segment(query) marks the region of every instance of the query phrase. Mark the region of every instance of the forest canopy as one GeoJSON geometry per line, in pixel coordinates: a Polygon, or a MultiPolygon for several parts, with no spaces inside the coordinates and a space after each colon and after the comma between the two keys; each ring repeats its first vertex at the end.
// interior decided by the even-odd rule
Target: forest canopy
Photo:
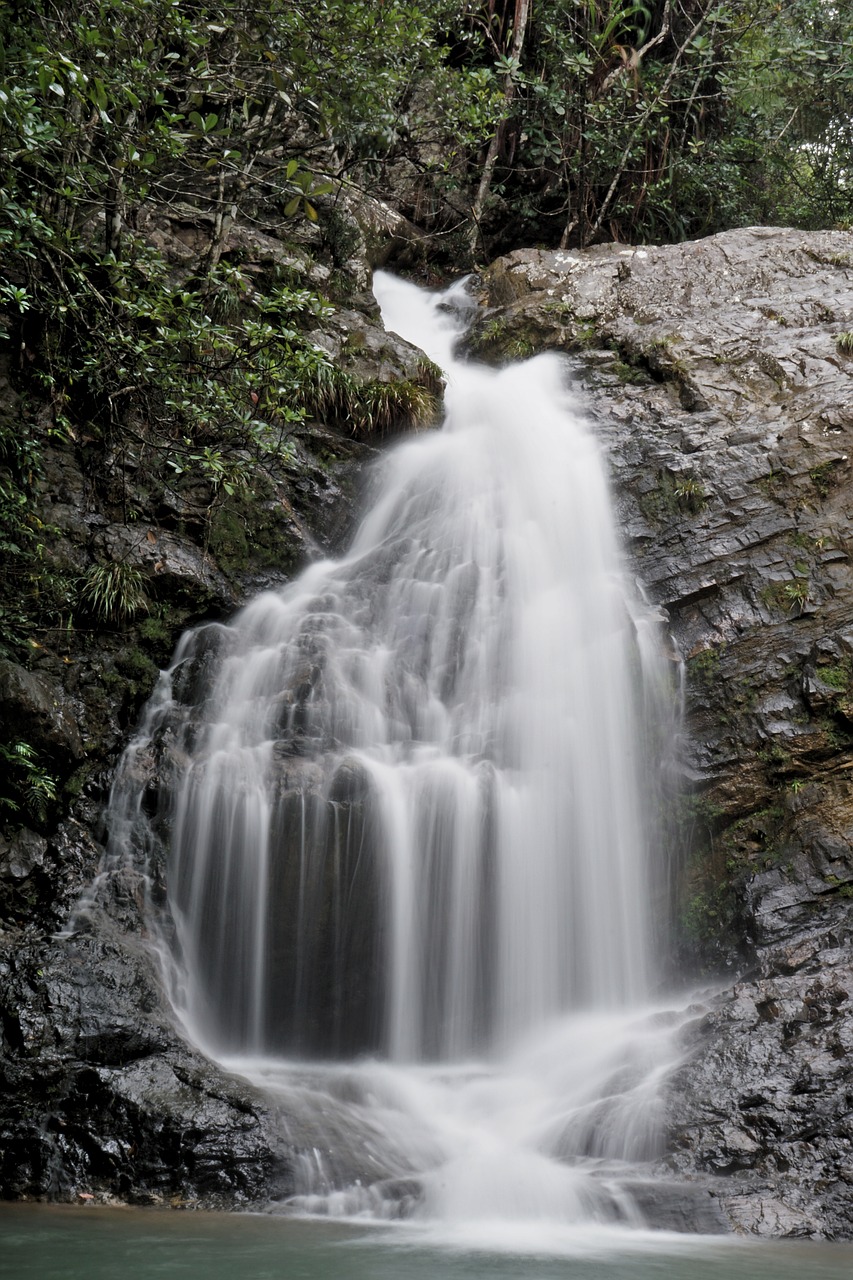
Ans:
{"type": "Polygon", "coordinates": [[[823,0],[436,0],[425,6],[402,0],[265,0],[212,4],[174,0],[84,0],[73,6],[12,2],[0,22],[0,133],[3,156],[0,232],[5,248],[20,249],[26,238],[74,236],[96,209],[104,214],[105,249],[117,255],[124,230],[143,202],[203,197],[217,216],[217,229],[235,210],[315,217],[318,199],[343,180],[390,199],[423,226],[459,233],[479,258],[526,242],[586,244],[599,239],[672,240],[746,223],[780,223],[814,227],[843,223],[851,217],[853,17],[848,7],[823,0]]]}

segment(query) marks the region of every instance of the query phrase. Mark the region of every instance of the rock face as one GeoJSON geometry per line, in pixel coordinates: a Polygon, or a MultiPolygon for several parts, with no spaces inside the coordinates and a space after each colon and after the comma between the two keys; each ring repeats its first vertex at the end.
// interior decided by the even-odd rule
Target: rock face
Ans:
{"type": "Polygon", "coordinates": [[[579,254],[517,251],[493,265],[483,282],[488,309],[473,344],[480,356],[554,349],[573,351],[611,467],[631,558],[650,598],[666,610],[686,668],[685,794],[675,820],[687,858],[678,913],[684,978],[699,964],[719,976],[734,970],[740,981],[716,995],[690,1035],[688,1060],[671,1085],[671,1167],[693,1178],[708,1178],[735,1228],[765,1234],[852,1233],[853,973],[853,490],[853,361],[838,338],[853,327],[853,234],[748,228],[691,244],[636,250],[614,244],[579,254]]]}
{"type": "Polygon", "coordinates": [[[150,959],[136,938],[111,938],[109,923],[92,935],[48,947],[26,944],[0,961],[4,992],[0,1177],[5,1197],[68,1199],[91,1196],[140,1203],[197,1204],[233,1206],[265,1199],[290,1190],[290,1160],[269,1105],[244,1083],[215,1067],[179,1039],[162,1007],[163,995],[150,959]]]}
{"type": "MultiPolygon", "coordinates": [[[[194,1052],[175,1029],[154,956],[146,946],[140,884],[123,871],[101,879],[84,933],[62,937],[75,903],[99,873],[104,850],[103,815],[117,758],[182,630],[203,620],[228,616],[256,592],[280,582],[315,556],[334,553],[351,530],[364,478],[377,446],[340,423],[311,419],[294,427],[291,454],[257,472],[251,493],[224,498],[204,489],[165,490],[125,457],[96,453],[86,435],[44,448],[36,514],[45,533],[43,584],[76,594],[92,564],[121,564],[140,574],[149,608],[131,621],[86,620],[63,599],[68,624],[31,636],[28,665],[0,657],[0,740],[9,750],[19,743],[36,750],[33,765],[16,765],[25,783],[57,788],[16,811],[0,807],[0,1197],[85,1197],[230,1206],[270,1199],[290,1191],[291,1154],[267,1099],[194,1052]]],[[[356,213],[368,226],[362,234],[354,224],[345,301],[311,339],[327,348],[347,375],[374,383],[403,382],[435,392],[435,371],[426,367],[422,353],[383,329],[373,297],[359,292],[370,281],[365,239],[386,232],[403,241],[408,229],[370,202],[356,213]]],[[[245,227],[234,226],[226,246],[251,274],[279,268],[326,292],[331,271],[304,250],[245,227]]],[[[192,267],[205,243],[204,213],[190,206],[152,217],[142,230],[178,270],[192,267]]],[[[0,365],[0,413],[13,430],[23,414],[50,413],[22,402],[0,365]]]]}
{"type": "MultiPolygon", "coordinates": [[[[582,253],[516,252],[494,264],[482,281],[484,311],[469,345],[478,358],[517,358],[545,350],[567,351],[609,461],[629,555],[651,600],[666,611],[687,672],[682,800],[669,818],[684,853],[673,910],[679,939],[672,967],[686,985],[701,971],[717,982],[685,1036],[685,1061],[669,1086],[669,1153],[660,1167],[710,1190],[734,1228],[758,1234],[852,1234],[853,1020],[853,614],[851,446],[853,442],[853,360],[839,336],[853,329],[853,234],[746,229],[686,245],[641,250],[613,244],[582,253]]],[[[127,526],[105,483],[94,487],[79,453],[54,456],[44,481],[45,520],[61,530],[56,554],[83,564],[92,547],[128,557],[160,594],[171,626],[102,638],[97,654],[43,647],[30,671],[7,664],[0,671],[0,707],[8,724],[26,724],[65,785],[65,818],[57,829],[37,822],[0,842],[0,1183],[9,1197],[88,1194],[237,1205],[288,1194],[292,1156],[268,1101],[188,1048],[172,1025],[139,914],[139,886],[125,873],[101,885],[87,934],[53,938],[99,864],[102,808],[117,753],[173,641],[173,628],[229,612],[247,594],[293,571],[314,546],[333,549],[347,529],[365,447],[317,422],[299,440],[299,465],[262,494],[251,514],[232,505],[201,544],[179,499],[127,526]]],[[[412,377],[418,354],[388,342],[368,308],[353,307],[321,339],[338,358],[369,362],[384,377],[412,377]]]]}

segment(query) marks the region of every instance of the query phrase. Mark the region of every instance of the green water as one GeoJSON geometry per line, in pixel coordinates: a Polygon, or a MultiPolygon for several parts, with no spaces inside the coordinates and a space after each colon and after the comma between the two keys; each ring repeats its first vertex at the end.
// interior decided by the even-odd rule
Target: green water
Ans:
{"type": "Polygon", "coordinates": [[[576,1232],[538,1245],[531,1239],[516,1253],[505,1240],[503,1251],[436,1244],[406,1227],[394,1230],[264,1216],[203,1214],[142,1210],[0,1205],[0,1275],[16,1280],[206,1280],[849,1280],[853,1274],[853,1246],[804,1242],[743,1242],[731,1239],[638,1235],[620,1237],[612,1231],[576,1232]]]}

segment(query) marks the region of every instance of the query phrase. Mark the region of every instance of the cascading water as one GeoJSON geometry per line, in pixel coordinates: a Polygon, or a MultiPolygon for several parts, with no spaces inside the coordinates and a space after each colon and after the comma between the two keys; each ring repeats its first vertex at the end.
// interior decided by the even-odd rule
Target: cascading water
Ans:
{"type": "Polygon", "coordinates": [[[565,388],[565,368],[548,355],[499,371],[455,362],[451,353],[465,307],[464,292],[433,296],[381,274],[374,285],[387,325],[416,343],[447,371],[445,428],[400,445],[383,462],[373,507],[344,559],[313,564],[295,583],[257,598],[228,626],[206,626],[184,638],[118,778],[111,814],[113,844],[124,848],[168,830],[168,960],[174,1002],[191,1035],[212,1053],[286,1095],[293,1143],[303,1151],[301,1207],[328,1212],[413,1213],[432,1218],[640,1219],[636,1204],[606,1172],[654,1153],[657,1079],[671,1057],[670,1020],[637,1014],[655,984],[653,938],[663,878],[654,821],[662,709],[671,703],[671,669],[656,617],[626,583],[599,448],[565,388]],[[158,756],[159,796],[140,789],[141,757],[158,756]]]}

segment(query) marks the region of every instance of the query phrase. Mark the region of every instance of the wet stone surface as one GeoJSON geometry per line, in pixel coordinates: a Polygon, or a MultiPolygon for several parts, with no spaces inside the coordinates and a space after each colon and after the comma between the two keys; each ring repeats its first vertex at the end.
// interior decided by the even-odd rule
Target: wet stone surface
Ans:
{"type": "Polygon", "coordinates": [[[678,912],[683,979],[698,966],[725,984],[727,972],[740,978],[715,998],[686,1039],[687,1060],[670,1085],[670,1154],[664,1166],[709,1187],[735,1229],[765,1235],[850,1235],[853,1230],[851,1016],[853,989],[853,537],[853,363],[835,340],[853,323],[853,234],[747,228],[683,246],[637,249],[612,244],[581,254],[517,252],[493,265],[483,283],[486,310],[473,345],[488,359],[507,348],[566,351],[591,403],[595,429],[607,453],[631,560],[651,600],[665,609],[686,666],[687,721],[682,756],[687,788],[677,820],[686,860],[678,912]]]}

